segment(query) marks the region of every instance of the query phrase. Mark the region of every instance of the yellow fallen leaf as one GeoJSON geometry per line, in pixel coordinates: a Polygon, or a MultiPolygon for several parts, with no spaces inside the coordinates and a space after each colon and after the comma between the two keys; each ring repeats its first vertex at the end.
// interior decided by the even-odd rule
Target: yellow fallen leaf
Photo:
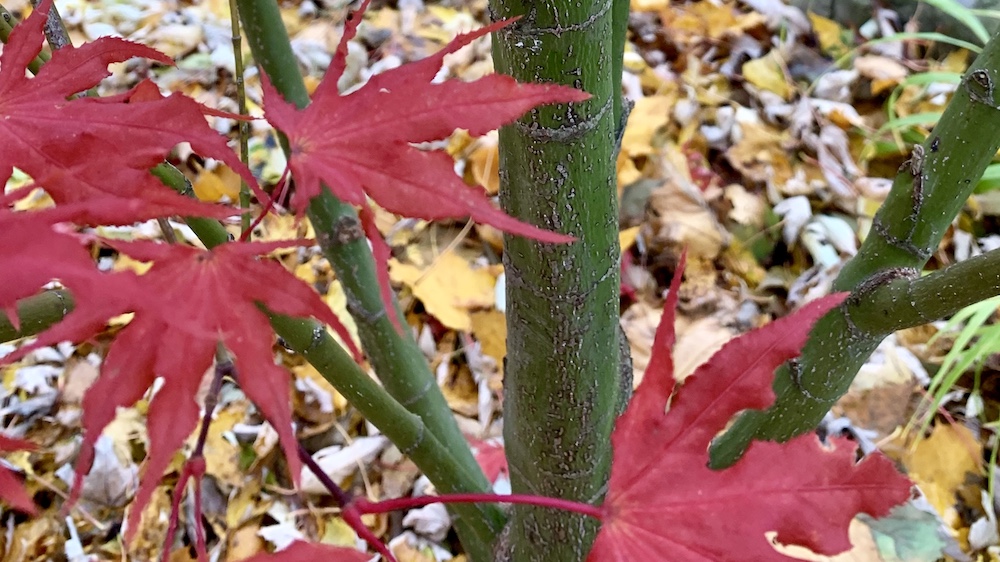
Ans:
{"type": "Polygon", "coordinates": [[[238,201],[240,186],[239,177],[227,168],[221,167],[212,171],[202,170],[193,183],[193,188],[199,200],[210,202],[218,202],[225,199],[231,202],[238,201]]]}
{"type": "Polygon", "coordinates": [[[117,272],[126,271],[131,271],[137,274],[141,275],[147,272],[152,266],[152,262],[145,262],[136,260],[124,254],[119,254],[115,260],[112,269],[117,272]]]}
{"type": "Polygon", "coordinates": [[[786,100],[790,100],[793,89],[786,79],[782,63],[776,51],[771,51],[768,55],[748,61],[743,65],[742,72],[745,79],[752,84],[757,87],[777,94],[786,100]]]}
{"type": "Polygon", "coordinates": [[[506,338],[507,334],[505,314],[495,309],[476,311],[471,314],[472,332],[476,339],[480,343],[482,352],[496,360],[497,365],[501,365],[506,353],[506,338]]]}
{"type": "Polygon", "coordinates": [[[145,42],[167,56],[176,59],[193,50],[204,41],[205,33],[200,24],[168,23],[164,22],[151,30],[144,38],[145,42]]]}
{"type": "Polygon", "coordinates": [[[905,456],[903,463],[906,467],[910,478],[919,486],[929,502],[941,516],[947,520],[950,515],[954,515],[957,494],[961,495],[962,490],[976,480],[969,475],[978,476],[982,471],[978,460],[982,458],[982,445],[968,428],[953,424],[941,424],[935,426],[930,436],[917,442],[905,456]]]}
{"type": "Polygon", "coordinates": [[[651,357],[652,345],[658,325],[662,316],[662,309],[642,301],[638,301],[628,308],[621,317],[623,331],[629,343],[633,367],[633,387],[637,387],[641,382],[651,357]]]}
{"type": "Polygon", "coordinates": [[[47,514],[31,518],[24,522],[14,526],[5,547],[6,553],[4,560],[16,560],[21,561],[47,559],[51,558],[53,553],[61,551],[65,533],[65,525],[55,513],[47,514]]]}
{"type": "MultiPolygon", "coordinates": [[[[121,559],[136,560],[159,560],[166,538],[168,523],[168,518],[171,508],[173,492],[173,485],[160,485],[155,488],[152,496],[143,510],[139,526],[131,543],[127,545],[127,556],[122,556],[121,559]]],[[[24,561],[31,558],[23,558],[24,561]]]]}
{"type": "Polygon", "coordinates": [[[719,223],[713,211],[705,200],[704,195],[692,180],[686,157],[676,146],[664,151],[661,163],[663,175],[667,179],[651,193],[647,205],[650,217],[642,225],[644,241],[648,243],[650,248],[656,249],[688,247],[690,259],[696,258],[715,259],[730,236],[719,223]]]}
{"type": "MultiPolygon", "coordinates": [[[[816,554],[803,547],[797,546],[787,546],[774,541],[774,546],[777,551],[792,558],[810,562],[888,562],[881,555],[879,545],[874,539],[872,530],[869,526],[858,519],[850,521],[849,534],[851,549],[835,556],[825,556],[816,554]]],[[[897,557],[892,560],[901,560],[897,557]]],[[[767,535],[776,534],[772,532],[767,535]]]]}
{"type": "Polygon", "coordinates": [[[403,535],[404,540],[394,541],[391,547],[391,551],[395,557],[400,562],[436,562],[437,559],[429,545],[422,545],[414,544],[416,539],[403,535]]]}
{"type": "Polygon", "coordinates": [[[456,367],[451,367],[449,375],[441,386],[441,390],[451,411],[467,418],[476,418],[479,407],[479,388],[467,364],[463,363],[456,367]]]}
{"type": "Polygon", "coordinates": [[[669,0],[631,0],[631,11],[636,12],[656,12],[665,8],[670,4],[669,0]]]}
{"type": "Polygon", "coordinates": [[[745,13],[738,9],[735,2],[723,3],[702,1],[682,4],[670,4],[660,12],[661,23],[669,35],[680,45],[688,45],[708,38],[717,40],[727,37],[736,37],[753,28],[763,26],[767,19],[760,13],[753,11],[745,13]]]}
{"type": "Polygon", "coordinates": [[[282,21],[290,36],[295,36],[303,27],[303,21],[302,12],[299,8],[288,5],[280,9],[282,21]]]}
{"type": "Polygon", "coordinates": [[[317,280],[316,271],[312,263],[306,262],[308,263],[300,263],[294,267],[294,275],[307,284],[314,285],[317,280]]]}
{"type": "Polygon", "coordinates": [[[203,453],[206,464],[206,474],[210,475],[218,481],[234,488],[240,488],[247,477],[244,469],[241,465],[241,447],[228,440],[224,435],[230,432],[236,424],[244,422],[247,416],[247,406],[245,402],[233,402],[216,412],[208,428],[208,433],[205,441],[203,453]]]}
{"type": "Polygon", "coordinates": [[[321,519],[322,529],[322,534],[320,538],[320,543],[329,545],[352,548],[356,546],[358,538],[355,532],[343,519],[338,516],[328,516],[321,519]]]}
{"type": "Polygon", "coordinates": [[[266,215],[261,223],[263,233],[259,240],[264,241],[271,241],[300,238],[306,236],[305,227],[308,221],[297,222],[294,214],[278,215],[274,213],[270,213],[266,215]]]}
{"type": "Polygon", "coordinates": [[[635,243],[641,228],[639,225],[634,227],[628,228],[619,232],[619,239],[621,251],[623,252],[630,248],[635,243]]]}
{"type": "Polygon", "coordinates": [[[729,244],[724,250],[721,257],[727,271],[731,271],[740,278],[746,281],[751,288],[755,287],[765,280],[767,274],[767,270],[763,268],[755,258],[752,252],[740,241],[735,239],[731,239],[729,244]]]}
{"type": "Polygon", "coordinates": [[[234,490],[232,495],[227,501],[224,519],[227,528],[235,529],[247,524],[253,524],[252,521],[267,511],[274,500],[266,494],[261,493],[262,481],[258,478],[248,477],[243,485],[234,490]]]}
{"type": "Polygon", "coordinates": [[[490,195],[499,193],[499,166],[498,137],[495,131],[479,139],[467,160],[471,179],[478,185],[483,186],[490,195]]]}
{"type": "Polygon", "coordinates": [[[447,6],[435,5],[430,5],[426,7],[429,15],[443,25],[418,26],[415,31],[419,37],[441,44],[444,44],[454,38],[454,31],[456,24],[460,22],[462,18],[468,17],[468,14],[447,6]]]}
{"type": "Polygon", "coordinates": [[[668,80],[663,74],[647,66],[639,72],[640,84],[643,90],[656,92],[660,95],[672,94],[676,97],[678,90],[679,92],[681,82],[676,80],[668,80]]]}
{"type": "MultiPolygon", "coordinates": [[[[35,188],[25,192],[23,197],[15,202],[13,206],[14,210],[19,211],[25,211],[38,210],[52,207],[56,204],[47,193],[39,188],[35,188]]],[[[14,182],[9,182],[6,188],[8,193],[21,186],[11,185],[14,182]]],[[[30,181],[29,177],[26,181],[30,181]]]]}
{"type": "MultiPolygon", "coordinates": [[[[361,345],[356,324],[353,317],[347,312],[347,297],[340,282],[336,280],[329,285],[326,295],[323,296],[323,300],[337,316],[350,335],[355,345],[360,349],[361,345]]],[[[328,333],[332,335],[336,341],[342,345],[345,343],[340,338],[332,329],[328,329],[328,333]]]]}
{"type": "Polygon", "coordinates": [[[313,94],[320,84],[320,80],[313,76],[308,74],[302,77],[305,84],[307,92],[311,95],[313,94]]]}
{"type": "Polygon", "coordinates": [[[476,223],[475,228],[476,232],[480,240],[490,245],[498,253],[503,251],[503,232],[492,226],[483,224],[476,223]]]}
{"type": "Polygon", "coordinates": [[[696,368],[707,361],[717,351],[724,345],[735,337],[733,331],[725,326],[717,316],[707,316],[691,321],[678,323],[678,333],[674,356],[675,379],[681,381],[694,372],[696,368]]]}
{"type": "Polygon", "coordinates": [[[473,326],[468,312],[472,309],[492,307],[495,301],[494,289],[495,283],[495,276],[485,268],[475,268],[466,260],[451,251],[441,255],[425,270],[409,264],[404,264],[394,259],[390,261],[390,278],[395,282],[407,286],[424,305],[427,311],[447,327],[460,331],[469,332],[473,326]]]}
{"type": "Polygon", "coordinates": [[[964,73],[968,66],[969,56],[969,52],[964,49],[956,49],[947,55],[944,60],[940,64],[940,70],[958,73],[964,73]]]}
{"type": "Polygon", "coordinates": [[[234,562],[247,559],[257,554],[265,551],[266,543],[263,538],[259,536],[260,525],[256,522],[252,522],[247,525],[230,531],[226,546],[226,562],[234,562]]]}
{"type": "Polygon", "coordinates": [[[314,366],[307,362],[289,367],[294,376],[296,390],[293,394],[293,412],[299,417],[315,425],[321,425],[335,422],[338,416],[343,414],[348,405],[346,400],[319,372],[314,366]]]}
{"type": "Polygon", "coordinates": [[[623,138],[621,148],[622,152],[630,156],[638,156],[647,155],[653,152],[652,141],[657,131],[668,123],[674,101],[672,97],[656,95],[638,99],[629,116],[623,138]]]}
{"type": "Polygon", "coordinates": [[[746,179],[757,182],[767,182],[773,185],[784,185],[793,175],[787,151],[784,147],[789,132],[761,123],[741,123],[742,138],[726,150],[727,158],[737,171],[741,173],[746,179]]]}
{"type": "Polygon", "coordinates": [[[642,178],[642,174],[637,168],[634,160],[624,153],[624,151],[620,151],[617,157],[617,176],[618,196],[621,197],[624,187],[642,178]]]}
{"type": "Polygon", "coordinates": [[[832,57],[840,57],[848,52],[849,48],[844,41],[843,28],[836,22],[830,19],[823,17],[809,11],[808,15],[820,45],[820,48],[823,53],[832,57]]]}
{"type": "Polygon", "coordinates": [[[854,62],[854,67],[862,76],[871,79],[871,87],[873,95],[889,90],[895,87],[910,74],[909,69],[893,58],[877,55],[858,56],[854,62]]]}

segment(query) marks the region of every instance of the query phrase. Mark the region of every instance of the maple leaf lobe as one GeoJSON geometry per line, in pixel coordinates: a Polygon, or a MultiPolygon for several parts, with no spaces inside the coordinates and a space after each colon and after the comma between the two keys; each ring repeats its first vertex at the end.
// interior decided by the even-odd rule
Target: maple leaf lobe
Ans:
{"type": "Polygon", "coordinates": [[[314,317],[334,328],[348,345],[353,345],[349,334],[315,291],[275,262],[257,257],[279,248],[310,243],[296,240],[265,243],[228,243],[209,251],[170,243],[107,241],[108,245],[139,260],[154,262],[145,275],[100,273],[76,238],[56,233],[40,220],[47,213],[11,213],[0,210],[0,225],[17,223],[16,235],[0,239],[0,260],[22,264],[23,280],[0,292],[0,305],[7,305],[53,277],[61,278],[79,300],[78,307],[61,322],[38,335],[37,340],[0,360],[7,363],[37,348],[66,340],[77,341],[96,335],[110,317],[128,311],[136,313],[131,322],[117,334],[102,365],[100,377],[85,394],[83,404],[84,438],[76,467],[76,479],[70,504],[80,495],[82,479],[94,458],[94,447],[101,432],[112,420],[119,406],[130,406],[140,399],[161,375],[164,382],[150,404],[148,416],[149,454],[128,526],[131,534],[138,528],[138,519],[170,460],[198,423],[200,407],[194,399],[204,375],[213,363],[219,340],[232,352],[241,387],[277,432],[294,480],[301,474],[296,441],[292,430],[288,372],[274,363],[272,328],[258,302],[274,312],[301,317],[314,317]],[[22,240],[17,236],[28,236],[22,245],[8,243],[22,240]],[[31,240],[50,249],[44,253],[31,240]]]}
{"type": "MultiPolygon", "coordinates": [[[[472,82],[449,80],[439,84],[432,83],[442,66],[444,56],[509,23],[502,21],[458,37],[433,56],[375,75],[357,90],[342,97],[336,84],[346,68],[347,44],[354,36],[367,2],[345,23],[345,29],[331,65],[307,107],[300,109],[283,98],[262,73],[265,118],[286,136],[292,148],[287,165],[297,185],[292,201],[299,217],[303,216],[309,201],[328,187],[338,199],[358,207],[363,230],[372,244],[381,295],[386,310],[395,310],[387,272],[390,250],[375,225],[368,198],[392,213],[431,220],[468,217],[506,232],[552,243],[573,242],[573,236],[552,232],[511,217],[494,206],[482,190],[467,186],[455,173],[453,159],[441,151],[422,151],[412,144],[445,138],[461,127],[477,135],[509,123],[539,104],[582,101],[590,95],[565,86],[520,84],[508,76],[491,75],[472,82]]],[[[402,324],[395,314],[390,315],[398,329],[402,324]]]]}
{"type": "Polygon", "coordinates": [[[753,442],[744,457],[731,468],[716,472],[708,468],[708,445],[734,414],[746,408],[765,409],[774,399],[771,387],[774,369],[799,353],[815,320],[842,301],[844,295],[834,295],[815,301],[794,313],[731,341],[676,389],[670,352],[675,339],[672,324],[682,260],[674,279],[646,374],[626,412],[619,418],[612,435],[613,459],[602,527],[587,561],[618,562],[659,559],[668,555],[676,561],[734,560],[792,560],[776,551],[765,535],[775,530],[781,543],[802,545],[822,554],[834,554],[850,547],[846,527],[859,511],[880,516],[909,497],[910,484],[885,457],[875,454],[855,464],[853,442],[835,439],[831,448],[823,447],[812,433],[782,444],[753,442]]]}
{"type": "MultiPolygon", "coordinates": [[[[68,98],[93,87],[109,74],[108,65],[138,57],[172,65],[172,59],[154,49],[119,38],[104,37],[77,47],[68,46],[56,51],[33,79],[26,76],[27,64],[41,51],[42,29],[52,1],[46,0],[26,19],[15,27],[0,57],[0,181],[6,181],[15,166],[27,173],[60,205],[73,204],[85,212],[80,221],[101,224],[123,224],[173,214],[220,217],[234,214],[230,210],[189,200],[167,188],[149,173],[149,168],[157,164],[179,143],[189,142],[197,153],[221,160],[242,176],[252,187],[259,189],[253,176],[227,144],[226,139],[210,128],[203,118],[209,112],[188,97],[176,93],[164,98],[152,83],[144,80],[131,91],[117,96],[68,98]],[[107,167],[107,154],[115,154],[115,166],[107,167]]],[[[0,197],[1,204],[8,204],[27,193],[19,190],[0,197]]]]}
{"type": "Polygon", "coordinates": [[[548,232],[512,218],[495,208],[483,193],[465,185],[454,172],[452,159],[439,151],[427,152],[411,144],[443,139],[461,127],[479,135],[515,120],[528,110],[544,103],[580,101],[590,96],[572,88],[550,85],[520,84],[508,76],[491,75],[470,83],[452,79],[439,84],[431,83],[441,67],[445,55],[510,22],[500,22],[460,36],[436,54],[377,75],[355,91],[342,97],[336,87],[345,66],[346,44],[355,34],[359,16],[348,21],[334,60],[308,106],[300,110],[280,96],[268,80],[263,80],[265,118],[285,133],[294,147],[288,164],[298,186],[292,202],[301,215],[309,199],[320,194],[325,183],[339,199],[357,206],[367,205],[367,196],[390,212],[430,220],[469,217],[508,232],[552,242],[570,242],[569,237],[548,232]]]}
{"type": "MultiPolygon", "coordinates": [[[[18,477],[13,471],[0,465],[0,500],[4,501],[13,508],[28,514],[35,515],[39,511],[18,477]]],[[[34,444],[29,441],[13,438],[0,434],[0,452],[10,452],[22,450],[31,450],[35,448],[34,444]]]]}

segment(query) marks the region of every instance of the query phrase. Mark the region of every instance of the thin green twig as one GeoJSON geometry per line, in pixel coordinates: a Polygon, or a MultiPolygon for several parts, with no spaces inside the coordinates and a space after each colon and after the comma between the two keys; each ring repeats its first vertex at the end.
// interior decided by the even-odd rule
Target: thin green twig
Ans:
{"type": "MultiPolygon", "coordinates": [[[[230,15],[232,31],[232,43],[234,55],[234,64],[237,104],[238,102],[238,113],[245,118],[248,114],[245,85],[245,72],[242,54],[242,37],[240,33],[240,24],[237,0],[229,0],[230,15]]],[[[249,187],[245,181],[241,179],[239,199],[240,208],[244,210],[241,216],[241,234],[245,234],[250,227],[252,217],[249,211],[251,199],[249,187]]],[[[238,124],[239,157],[245,165],[249,164],[248,152],[249,122],[241,119],[238,124]]]]}

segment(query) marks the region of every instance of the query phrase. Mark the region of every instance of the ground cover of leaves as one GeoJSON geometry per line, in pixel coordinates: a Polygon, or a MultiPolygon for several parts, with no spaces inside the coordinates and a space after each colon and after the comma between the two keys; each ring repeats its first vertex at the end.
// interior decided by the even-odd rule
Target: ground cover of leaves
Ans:
{"type": "MultiPolygon", "coordinates": [[[[911,42],[888,42],[853,50],[864,41],[853,30],[780,3],[634,0],[623,88],[634,103],[618,163],[623,249],[622,322],[630,341],[638,385],[681,247],[689,247],[687,276],[680,293],[676,374],[687,374],[731,338],[826,293],[843,263],[853,254],[898,167],[933,121],[918,116],[942,110],[954,86],[945,77],[919,84],[914,75],[962,72],[970,59],[967,51],[939,52],[911,42]]],[[[886,339],[823,427],[829,433],[845,433],[894,457],[920,487],[925,497],[884,521],[857,520],[853,550],[836,560],[935,560],[941,556],[998,558],[1000,552],[990,474],[999,394],[991,381],[1000,365],[989,355],[977,377],[961,377],[925,433],[918,426],[929,414],[923,389],[954,341],[938,324],[902,332],[886,339]]],[[[83,501],[65,518],[59,512],[80,443],[80,402],[107,347],[106,341],[44,350],[2,370],[0,413],[5,433],[39,443],[37,451],[4,453],[4,460],[24,473],[27,487],[44,511],[33,519],[4,511],[1,560],[157,560],[164,539],[172,492],[183,458],[178,454],[146,509],[136,541],[126,549],[120,539],[145,455],[147,399],[120,413],[97,442],[95,467],[84,481],[83,501]]],[[[390,274],[421,345],[454,412],[497,490],[507,486],[501,447],[502,363],[505,336],[500,236],[493,228],[467,223],[426,223],[379,212],[375,218],[394,251],[390,274]]],[[[275,434],[234,385],[226,383],[205,449],[207,468],[203,499],[210,551],[221,560],[238,560],[302,537],[349,547],[358,540],[340,520],[320,483],[304,472],[302,495],[290,489],[275,434]]],[[[184,91],[209,106],[235,112],[232,48],[227,2],[73,0],[57,3],[77,43],[113,32],[158,48],[178,60],[177,68],[153,72],[161,88],[184,91]]],[[[308,364],[275,349],[295,375],[293,401],[299,437],[336,481],[371,500],[434,491],[413,465],[370,426],[308,364]]],[[[432,54],[457,34],[483,25],[486,2],[428,4],[403,0],[372,7],[350,48],[341,90],[356,86],[372,74],[432,54]]],[[[426,561],[461,557],[444,508],[432,506],[367,520],[401,560],[426,561]]],[[[340,37],[345,3],[316,4],[308,0],[281,7],[308,84],[315,88],[340,37]]],[[[997,246],[995,193],[988,182],[970,202],[932,259],[933,268],[997,246]]],[[[495,134],[473,141],[459,131],[445,142],[465,180],[497,191],[495,134]]],[[[317,248],[291,248],[280,256],[286,267],[315,286],[349,327],[345,297],[317,248]]],[[[235,199],[239,180],[228,168],[195,159],[180,146],[176,155],[203,200],[235,199]]],[[[265,183],[276,183],[285,165],[272,132],[254,123],[250,166],[265,183]]],[[[471,80],[491,71],[488,42],[481,41],[445,59],[451,74],[471,80]]],[[[255,234],[261,240],[314,235],[287,212],[266,217],[255,234]]],[[[103,87],[115,92],[152,73],[147,65],[122,63],[103,87]]],[[[162,237],[155,222],[98,233],[128,241],[162,237]]],[[[143,264],[113,253],[96,257],[109,268],[143,268],[143,264]]],[[[252,111],[260,112],[260,82],[250,70],[248,96],[252,111]]],[[[189,504],[181,512],[181,540],[186,545],[194,535],[189,504]]],[[[191,551],[178,544],[171,561],[191,560],[191,551]]],[[[235,133],[233,121],[214,119],[218,131],[235,133]]],[[[195,239],[180,223],[172,223],[178,236],[195,239]]],[[[42,197],[21,205],[45,205],[42,197]]]]}

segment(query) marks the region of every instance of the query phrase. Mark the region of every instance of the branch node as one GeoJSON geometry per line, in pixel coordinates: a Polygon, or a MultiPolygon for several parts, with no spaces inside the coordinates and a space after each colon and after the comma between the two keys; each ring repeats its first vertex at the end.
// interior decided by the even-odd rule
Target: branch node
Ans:
{"type": "Polygon", "coordinates": [[[62,316],[64,317],[70,313],[71,307],[68,301],[64,292],[60,291],[53,291],[56,297],[62,305],[62,316]]]}
{"type": "Polygon", "coordinates": [[[359,219],[355,216],[343,216],[338,219],[333,226],[333,236],[337,243],[341,245],[345,245],[358,240],[363,239],[365,235],[359,219]]]}
{"type": "Polygon", "coordinates": [[[426,378],[423,387],[413,393],[404,401],[399,402],[408,409],[415,404],[424,398],[429,391],[436,385],[436,381],[432,378],[426,378]]]}
{"type": "Polygon", "coordinates": [[[800,360],[799,358],[792,358],[786,364],[788,365],[789,375],[795,387],[810,400],[818,401],[820,399],[807,390],[802,380],[802,372],[800,360]]]}
{"type": "Polygon", "coordinates": [[[407,446],[399,449],[403,455],[408,457],[419,448],[424,439],[426,432],[426,427],[423,423],[419,423],[419,435],[409,444],[407,446]]]}
{"type": "Polygon", "coordinates": [[[543,127],[535,121],[528,123],[517,121],[513,124],[519,132],[538,142],[569,142],[584,136],[597,127],[602,118],[613,106],[613,97],[609,97],[603,106],[587,119],[577,122],[570,114],[569,118],[570,124],[554,127],[543,127]]]}
{"type": "Polygon", "coordinates": [[[919,247],[909,239],[915,229],[915,222],[905,240],[890,233],[886,227],[882,222],[879,216],[875,216],[872,225],[872,229],[888,243],[893,246],[899,248],[924,261],[930,258],[931,253],[930,251],[919,247]]]}
{"type": "MultiPolygon", "coordinates": [[[[513,25],[498,32],[526,38],[547,35],[558,37],[565,33],[572,32],[584,32],[593,26],[611,10],[614,0],[604,0],[597,10],[578,23],[566,24],[559,23],[559,14],[557,10],[552,13],[555,25],[548,27],[539,27],[534,25],[538,18],[538,11],[533,3],[525,16],[513,25]]],[[[490,21],[497,21],[497,15],[491,7],[489,13],[490,21]]]]}
{"type": "Polygon", "coordinates": [[[988,70],[984,69],[977,69],[968,74],[964,81],[964,85],[972,101],[984,104],[991,107],[995,107],[994,102],[994,85],[988,70]]]}
{"type": "MultiPolygon", "coordinates": [[[[925,150],[923,145],[918,144],[913,147],[911,157],[902,164],[899,169],[900,172],[907,168],[913,178],[911,198],[912,198],[912,209],[911,218],[914,224],[912,228],[915,228],[923,202],[923,190],[925,159],[925,150]]],[[[934,141],[939,142],[939,140],[936,136],[934,141]]]]}
{"type": "Polygon", "coordinates": [[[916,268],[908,267],[894,267],[877,271],[857,285],[850,295],[840,306],[841,311],[852,335],[861,335],[866,334],[856,324],[851,317],[850,308],[859,305],[864,298],[880,287],[895,280],[902,278],[912,279],[919,276],[919,272],[916,268]]]}
{"type": "Polygon", "coordinates": [[[317,321],[313,326],[311,339],[303,354],[306,355],[318,348],[324,340],[327,333],[325,327],[317,321]]]}
{"type": "Polygon", "coordinates": [[[387,315],[386,309],[381,307],[374,311],[369,310],[361,304],[353,293],[347,291],[347,310],[353,317],[369,324],[374,324],[387,315]]]}

